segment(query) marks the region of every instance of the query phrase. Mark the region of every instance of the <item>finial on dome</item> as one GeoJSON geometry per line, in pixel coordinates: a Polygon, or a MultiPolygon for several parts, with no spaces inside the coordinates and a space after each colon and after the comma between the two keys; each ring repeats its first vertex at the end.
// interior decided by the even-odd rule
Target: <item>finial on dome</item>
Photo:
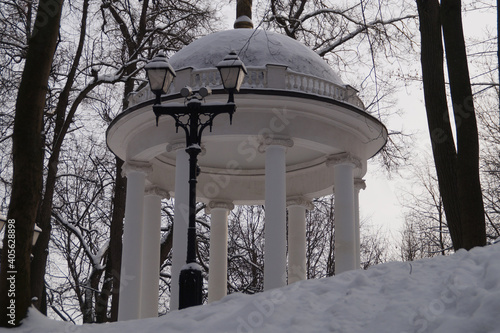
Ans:
{"type": "Polygon", "coordinates": [[[238,0],[237,2],[236,15],[236,20],[234,24],[234,28],[237,29],[242,28],[246,28],[253,29],[252,14],[252,0],[238,0]]]}

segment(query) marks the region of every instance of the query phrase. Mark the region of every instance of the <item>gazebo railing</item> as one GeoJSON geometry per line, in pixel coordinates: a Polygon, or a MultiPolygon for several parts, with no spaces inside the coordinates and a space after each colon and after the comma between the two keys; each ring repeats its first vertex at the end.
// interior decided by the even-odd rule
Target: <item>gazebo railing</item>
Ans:
{"type": "MultiPolygon", "coordinates": [[[[327,97],[353,105],[363,110],[365,109],[363,102],[357,95],[357,91],[353,88],[349,86],[345,86],[317,77],[292,71],[283,66],[270,66],[268,67],[247,67],[248,72],[242,84],[242,89],[276,89],[285,90],[317,95],[327,97]]],[[[179,92],[184,86],[189,85],[193,90],[197,90],[202,87],[207,86],[214,88],[222,87],[221,79],[217,68],[209,69],[195,70],[191,68],[187,68],[177,72],[177,76],[170,88],[169,93],[179,92]]],[[[154,98],[148,86],[129,96],[129,106],[133,106],[154,98]]]]}

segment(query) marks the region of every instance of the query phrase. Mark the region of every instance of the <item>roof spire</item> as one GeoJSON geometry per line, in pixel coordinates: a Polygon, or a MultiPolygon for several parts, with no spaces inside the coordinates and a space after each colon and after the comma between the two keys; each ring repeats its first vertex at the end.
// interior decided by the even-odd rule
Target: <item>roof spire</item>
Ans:
{"type": "Polygon", "coordinates": [[[253,29],[252,14],[252,0],[237,0],[236,17],[237,17],[234,25],[234,29],[245,28],[253,29]]]}

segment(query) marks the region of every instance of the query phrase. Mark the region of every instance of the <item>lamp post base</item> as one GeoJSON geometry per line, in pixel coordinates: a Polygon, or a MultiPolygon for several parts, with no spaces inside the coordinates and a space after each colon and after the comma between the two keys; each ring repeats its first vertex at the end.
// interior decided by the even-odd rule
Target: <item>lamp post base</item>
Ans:
{"type": "Polygon", "coordinates": [[[179,282],[179,309],[182,309],[203,304],[202,303],[202,296],[203,278],[201,268],[198,264],[194,263],[190,263],[183,266],[183,267],[180,273],[179,282]]]}

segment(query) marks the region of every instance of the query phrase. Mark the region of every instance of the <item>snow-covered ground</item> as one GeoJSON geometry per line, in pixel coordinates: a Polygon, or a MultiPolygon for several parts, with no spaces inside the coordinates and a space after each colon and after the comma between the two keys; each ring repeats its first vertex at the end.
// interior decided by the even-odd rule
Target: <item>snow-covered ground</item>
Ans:
{"type": "Polygon", "coordinates": [[[160,318],[105,324],[97,324],[77,326],[51,320],[32,310],[29,317],[21,327],[8,331],[13,332],[53,333],[57,332],[72,333],[131,333],[186,332],[221,333],[226,332],[245,333],[264,332],[268,333],[281,332],[340,332],[344,333],[369,332],[411,333],[415,332],[472,333],[500,332],[500,243],[468,251],[462,250],[453,255],[411,262],[396,262],[383,264],[364,271],[359,270],[344,273],[332,278],[304,281],[281,288],[251,296],[233,293],[217,303],[173,312],[160,318]]]}

